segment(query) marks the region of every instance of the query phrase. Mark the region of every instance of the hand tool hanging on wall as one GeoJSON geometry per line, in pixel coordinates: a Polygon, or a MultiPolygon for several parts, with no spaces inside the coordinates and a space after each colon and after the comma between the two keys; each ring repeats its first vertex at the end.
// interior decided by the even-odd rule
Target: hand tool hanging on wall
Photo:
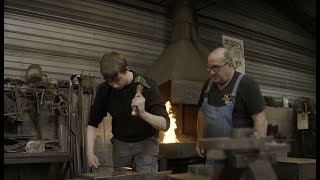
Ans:
{"type": "Polygon", "coordinates": [[[70,126],[70,131],[71,129],[70,138],[71,139],[70,148],[71,154],[73,158],[72,166],[72,172],[75,178],[76,177],[81,173],[81,164],[80,166],[81,159],[79,139],[80,138],[81,128],[79,120],[79,116],[76,115],[76,110],[75,106],[77,101],[74,100],[74,90],[75,80],[74,78],[78,75],[74,74],[70,77],[70,82],[69,86],[70,90],[70,111],[69,116],[70,122],[69,120],[70,126]]]}
{"type": "Polygon", "coordinates": [[[42,138],[42,134],[40,124],[39,117],[41,113],[44,109],[45,107],[46,97],[50,96],[55,93],[53,91],[52,89],[51,89],[45,84],[41,82],[34,84],[31,87],[32,90],[33,88],[33,97],[35,101],[33,106],[31,106],[29,113],[30,116],[34,123],[35,123],[37,132],[38,140],[41,140],[42,138]]]}
{"type": "Polygon", "coordinates": [[[85,131],[85,124],[83,116],[83,81],[83,75],[82,73],[79,75],[77,75],[78,82],[79,84],[78,88],[79,90],[79,102],[78,100],[79,117],[81,124],[81,159],[82,173],[87,173],[87,167],[86,150],[86,145],[85,138],[86,140],[85,131]]]}
{"type": "Polygon", "coordinates": [[[58,92],[52,99],[52,105],[51,109],[53,114],[56,115],[57,115],[58,122],[57,133],[59,143],[59,147],[60,151],[65,152],[67,152],[67,143],[68,145],[67,138],[67,134],[66,119],[68,116],[70,111],[69,108],[70,101],[68,97],[62,92],[58,92]]]}
{"type": "Polygon", "coordinates": [[[14,105],[14,101],[12,101],[10,97],[4,92],[4,109],[3,113],[4,111],[4,116],[10,116],[7,114],[10,114],[14,112],[10,112],[10,111],[14,105]]]}
{"type": "MultiPolygon", "coordinates": [[[[34,101],[34,103],[30,105],[29,114],[29,115],[31,119],[35,125],[37,133],[37,140],[41,140],[42,139],[42,135],[40,126],[39,117],[40,112],[38,108],[38,104],[37,99],[35,103],[34,101]]],[[[34,97],[36,93],[34,91],[34,97]]]]}
{"type": "Polygon", "coordinates": [[[75,172],[77,168],[75,163],[76,159],[75,138],[76,138],[75,127],[75,121],[76,121],[74,112],[73,111],[73,79],[75,78],[76,74],[74,74],[70,77],[69,84],[69,97],[70,101],[69,106],[70,114],[69,112],[68,130],[68,140],[69,144],[68,148],[68,152],[72,158],[74,160],[71,162],[71,166],[70,173],[71,178],[75,178],[74,177],[79,174],[75,172]]]}
{"type": "Polygon", "coordinates": [[[11,90],[8,95],[5,94],[6,99],[7,97],[7,101],[4,103],[8,103],[8,104],[4,104],[5,106],[7,105],[7,107],[6,111],[4,115],[9,122],[12,123],[16,123],[17,121],[17,134],[20,134],[22,119],[20,118],[24,109],[25,109],[26,103],[26,94],[21,90],[19,85],[15,84],[12,87],[11,85],[11,90]]]}
{"type": "Polygon", "coordinates": [[[91,102],[91,106],[94,102],[96,95],[97,89],[98,88],[94,85],[92,89],[92,96],[90,104],[91,102]]]}
{"type": "Polygon", "coordinates": [[[51,110],[53,114],[56,112],[60,112],[58,113],[64,116],[68,116],[70,111],[69,108],[70,101],[68,97],[63,93],[65,92],[59,92],[54,95],[52,99],[51,110]]]}

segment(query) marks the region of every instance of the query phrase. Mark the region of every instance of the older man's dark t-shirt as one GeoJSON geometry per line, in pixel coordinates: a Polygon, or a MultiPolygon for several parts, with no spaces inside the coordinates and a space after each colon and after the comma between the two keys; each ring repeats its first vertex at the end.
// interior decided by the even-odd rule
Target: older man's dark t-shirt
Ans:
{"type": "MultiPolygon", "coordinates": [[[[235,99],[235,103],[232,116],[233,120],[233,127],[237,128],[246,127],[253,127],[253,120],[251,115],[261,112],[265,109],[264,100],[258,85],[254,80],[245,75],[244,75],[240,82],[236,95],[235,99]]],[[[231,94],[235,83],[240,73],[235,71],[234,75],[232,79],[228,85],[223,89],[219,90],[216,84],[212,83],[210,90],[208,94],[208,104],[214,106],[220,107],[226,105],[223,99],[224,95],[231,94]]],[[[210,81],[210,77],[203,85],[200,97],[198,103],[199,109],[202,105],[203,100],[204,96],[204,93],[207,88],[210,81]]]]}

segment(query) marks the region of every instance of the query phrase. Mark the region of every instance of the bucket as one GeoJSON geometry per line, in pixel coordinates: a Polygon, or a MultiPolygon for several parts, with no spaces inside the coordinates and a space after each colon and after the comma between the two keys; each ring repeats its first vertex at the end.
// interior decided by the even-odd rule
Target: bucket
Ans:
{"type": "Polygon", "coordinates": [[[35,64],[31,64],[28,68],[26,78],[27,78],[27,82],[34,83],[42,82],[42,73],[40,65],[35,64]]]}

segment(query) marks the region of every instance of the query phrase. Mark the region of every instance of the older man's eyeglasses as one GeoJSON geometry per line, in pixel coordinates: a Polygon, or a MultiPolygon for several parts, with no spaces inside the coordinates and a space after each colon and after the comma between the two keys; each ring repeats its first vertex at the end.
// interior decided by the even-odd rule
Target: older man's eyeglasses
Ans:
{"type": "Polygon", "coordinates": [[[214,72],[219,72],[221,68],[222,68],[231,62],[232,61],[229,61],[227,62],[223,65],[219,66],[219,65],[208,66],[207,69],[208,72],[211,72],[212,69],[214,72]]]}

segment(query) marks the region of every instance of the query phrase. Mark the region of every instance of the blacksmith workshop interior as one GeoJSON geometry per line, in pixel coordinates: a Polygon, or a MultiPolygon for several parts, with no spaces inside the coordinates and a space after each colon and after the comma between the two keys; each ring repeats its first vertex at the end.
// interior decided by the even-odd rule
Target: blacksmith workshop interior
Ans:
{"type": "MultiPolygon", "coordinates": [[[[235,179],[270,180],[316,180],[316,0],[249,0],[243,1],[229,0],[31,0],[4,0],[4,180],[155,180],[231,180],[235,179]],[[166,116],[167,129],[158,130],[138,112],[136,121],[127,122],[132,118],[125,119],[128,125],[139,120],[155,130],[154,138],[160,153],[154,152],[155,161],[152,166],[156,170],[144,171],[138,170],[138,160],[132,155],[132,166],[115,167],[114,155],[123,151],[114,150],[115,139],[113,135],[118,129],[112,128],[113,120],[111,113],[104,116],[95,131],[93,152],[87,149],[92,142],[88,138],[90,114],[97,97],[103,83],[111,89],[114,81],[105,80],[100,68],[101,59],[112,52],[121,53],[127,62],[128,69],[125,74],[133,71],[141,76],[130,79],[130,86],[142,87],[142,95],[151,89],[156,89],[161,100],[163,112],[166,116]],[[204,88],[205,82],[212,80],[212,88],[220,86],[216,76],[224,72],[232,72],[229,83],[235,74],[244,74],[238,89],[248,96],[243,96],[243,111],[248,112],[246,100],[257,102],[241,83],[248,78],[257,84],[257,91],[261,100],[260,107],[265,107],[258,114],[263,114],[265,124],[258,126],[258,115],[253,113],[246,116],[254,123],[249,126],[238,127],[232,124],[225,136],[205,136],[211,129],[205,127],[211,123],[210,114],[201,109],[206,101],[199,105],[200,95],[204,88]],[[217,47],[228,52],[230,60],[225,64],[213,65],[209,59],[217,47]],[[147,88],[138,78],[154,80],[154,88],[147,88]],[[89,153],[95,154],[99,162],[97,168],[90,164],[89,153]],[[204,150],[201,155],[196,149],[204,150]]],[[[225,95],[223,101],[229,107],[228,102],[234,102],[240,95],[230,97],[225,95]]],[[[132,105],[118,100],[116,106],[127,107],[131,113],[132,105]]],[[[137,98],[138,88],[136,92],[126,91],[125,97],[137,98]]],[[[235,112],[227,112],[233,120],[235,112]]],[[[142,129],[135,129],[134,132],[141,133],[142,129]]],[[[136,148],[125,147],[133,152],[136,148]]],[[[145,105],[150,101],[146,95],[145,105]]],[[[148,149],[142,146],[142,153],[148,149]]],[[[127,144],[138,142],[122,142],[127,144]]]]}

